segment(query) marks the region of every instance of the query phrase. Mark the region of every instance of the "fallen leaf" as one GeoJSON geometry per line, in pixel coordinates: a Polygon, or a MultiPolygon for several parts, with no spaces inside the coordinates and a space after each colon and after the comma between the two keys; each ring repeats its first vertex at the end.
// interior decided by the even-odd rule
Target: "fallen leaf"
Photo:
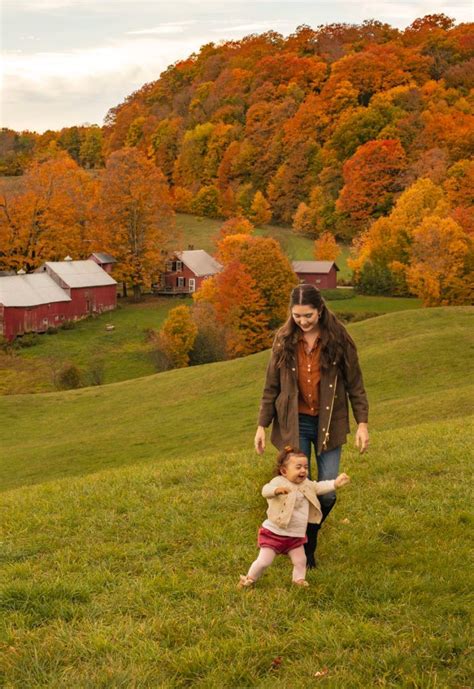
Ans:
{"type": "Polygon", "coordinates": [[[282,662],[282,658],[279,656],[275,658],[272,661],[271,665],[272,669],[278,669],[280,666],[282,662]]]}
{"type": "Polygon", "coordinates": [[[329,673],[329,671],[327,667],[323,667],[322,670],[316,672],[314,675],[315,678],[321,678],[325,676],[329,673]]]}
{"type": "Polygon", "coordinates": [[[344,524],[349,524],[350,522],[351,521],[347,518],[345,518],[341,520],[341,523],[344,524]]]}

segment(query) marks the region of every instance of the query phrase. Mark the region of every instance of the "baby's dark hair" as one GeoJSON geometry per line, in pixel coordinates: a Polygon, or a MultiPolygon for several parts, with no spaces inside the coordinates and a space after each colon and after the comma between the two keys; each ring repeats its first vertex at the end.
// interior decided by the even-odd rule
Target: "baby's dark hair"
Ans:
{"type": "Polygon", "coordinates": [[[285,446],[283,450],[277,455],[274,473],[275,476],[281,475],[281,469],[286,466],[288,460],[291,455],[300,455],[306,457],[305,453],[300,449],[296,447],[289,446],[285,446]]]}

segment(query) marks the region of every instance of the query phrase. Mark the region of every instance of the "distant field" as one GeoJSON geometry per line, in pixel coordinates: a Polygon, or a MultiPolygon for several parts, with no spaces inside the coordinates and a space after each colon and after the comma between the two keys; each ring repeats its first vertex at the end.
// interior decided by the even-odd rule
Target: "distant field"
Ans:
{"type": "Polygon", "coordinates": [[[348,326],[358,346],[371,406],[371,448],[362,458],[354,449],[352,436],[343,453],[343,468],[352,476],[320,536],[318,568],[308,574],[310,588],[302,591],[291,585],[288,559],[280,557],[252,591],[236,591],[236,582],[255,556],[256,530],[266,512],[259,488],[270,478],[274,449],[259,458],[253,452],[252,441],[268,352],[233,361],[174,371],[112,385],[63,393],[1,397],[2,441],[0,464],[2,538],[0,556],[0,683],[7,689],[306,689],[319,686],[337,689],[467,689],[472,680],[469,596],[474,585],[468,564],[472,535],[470,443],[467,430],[472,422],[473,386],[469,378],[473,309],[452,307],[391,314],[348,326]]]}
{"type": "MultiPolygon", "coordinates": [[[[220,227],[224,221],[205,218],[183,214],[177,214],[177,226],[183,233],[185,248],[190,244],[197,248],[201,248],[211,253],[215,253],[216,248],[212,238],[217,235],[220,227]]],[[[273,237],[279,241],[284,251],[291,260],[313,260],[313,241],[309,238],[300,236],[292,232],[291,228],[272,225],[266,225],[255,230],[256,235],[273,237]]],[[[350,280],[351,272],[347,265],[350,249],[349,245],[342,245],[342,254],[337,260],[337,264],[340,269],[338,277],[345,280],[350,280]]]]}

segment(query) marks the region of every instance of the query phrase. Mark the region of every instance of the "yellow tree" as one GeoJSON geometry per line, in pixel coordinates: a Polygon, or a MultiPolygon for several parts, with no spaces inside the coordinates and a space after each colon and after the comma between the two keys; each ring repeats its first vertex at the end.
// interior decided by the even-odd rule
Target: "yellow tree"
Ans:
{"type": "Polygon", "coordinates": [[[334,235],[329,232],[325,232],[314,242],[314,256],[316,260],[327,261],[336,261],[341,252],[341,250],[336,241],[334,235]]]}
{"type": "Polygon", "coordinates": [[[160,331],[159,336],[159,345],[162,350],[175,368],[180,368],[188,366],[189,362],[189,354],[194,344],[198,330],[197,326],[192,316],[191,309],[186,306],[178,306],[171,310],[160,331]]]}
{"type": "Polygon", "coordinates": [[[258,226],[266,224],[270,222],[272,215],[271,208],[269,203],[261,192],[257,191],[254,196],[250,211],[250,218],[255,225],[258,226]]]}
{"type": "Polygon", "coordinates": [[[143,286],[147,287],[156,280],[163,267],[163,256],[175,229],[174,218],[168,186],[162,172],[136,148],[116,150],[108,159],[102,181],[100,201],[100,226],[97,240],[105,250],[115,256],[118,262],[117,269],[118,278],[132,285],[135,299],[139,300],[143,286]]]}
{"type": "Polygon", "coordinates": [[[451,303],[450,294],[453,290],[458,290],[458,284],[462,277],[466,277],[466,282],[472,284],[472,271],[469,277],[465,275],[466,261],[470,248],[469,238],[452,218],[441,218],[435,215],[430,215],[413,231],[412,259],[409,266],[406,270],[408,284],[412,291],[423,300],[424,306],[431,306],[451,303]]]}

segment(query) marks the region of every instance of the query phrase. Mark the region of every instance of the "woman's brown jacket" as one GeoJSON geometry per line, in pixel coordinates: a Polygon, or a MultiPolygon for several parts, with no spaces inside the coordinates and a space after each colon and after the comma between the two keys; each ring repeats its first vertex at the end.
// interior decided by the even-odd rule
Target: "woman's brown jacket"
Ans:
{"type": "MultiPolygon", "coordinates": [[[[346,341],[344,355],[340,361],[334,361],[327,371],[321,368],[319,399],[319,411],[317,453],[331,450],[346,442],[346,436],[350,431],[348,405],[349,398],[356,423],[368,422],[368,403],[355,345],[350,341],[346,341]]],[[[258,420],[258,426],[268,427],[272,423],[271,442],[280,450],[289,445],[293,447],[299,447],[298,395],[297,360],[296,349],[289,367],[283,366],[279,369],[276,364],[279,349],[283,346],[278,334],[273,344],[271,358],[267,368],[266,379],[261,401],[258,420]]]]}

